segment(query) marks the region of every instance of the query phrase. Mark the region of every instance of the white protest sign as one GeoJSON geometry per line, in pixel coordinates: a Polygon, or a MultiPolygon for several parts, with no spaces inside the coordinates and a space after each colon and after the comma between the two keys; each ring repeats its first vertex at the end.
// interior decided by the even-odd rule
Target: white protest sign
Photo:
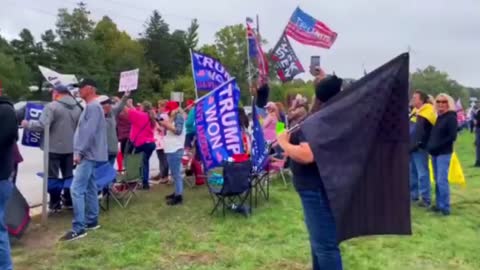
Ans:
{"type": "Polygon", "coordinates": [[[117,91],[121,92],[132,91],[137,89],[138,85],[139,69],[135,69],[133,70],[121,72],[120,77],[119,90],[117,91]]]}
{"type": "Polygon", "coordinates": [[[184,98],[184,93],[182,92],[171,92],[171,100],[174,101],[179,102],[177,103],[182,103],[184,98]]]}

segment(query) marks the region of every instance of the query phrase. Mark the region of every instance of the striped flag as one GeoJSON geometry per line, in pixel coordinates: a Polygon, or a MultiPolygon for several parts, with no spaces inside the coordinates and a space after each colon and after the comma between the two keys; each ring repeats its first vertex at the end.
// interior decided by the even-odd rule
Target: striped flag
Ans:
{"type": "Polygon", "coordinates": [[[266,57],[261,46],[261,40],[259,34],[255,30],[253,26],[253,20],[247,16],[246,23],[247,35],[248,39],[249,53],[249,58],[256,58],[257,65],[257,69],[259,76],[260,80],[264,83],[268,77],[268,62],[266,57]]]}
{"type": "Polygon", "coordinates": [[[286,27],[285,31],[286,35],[291,37],[299,42],[303,44],[329,49],[333,44],[337,37],[337,33],[333,31],[326,25],[322,22],[317,20],[303,11],[298,7],[292,15],[286,27]]]}

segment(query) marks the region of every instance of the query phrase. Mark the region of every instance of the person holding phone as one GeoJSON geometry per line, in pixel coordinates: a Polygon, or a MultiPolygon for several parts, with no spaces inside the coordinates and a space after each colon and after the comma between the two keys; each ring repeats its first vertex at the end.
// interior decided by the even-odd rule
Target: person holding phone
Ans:
{"type": "Polygon", "coordinates": [[[165,107],[165,113],[169,115],[167,119],[157,119],[160,126],[166,129],[166,134],[164,140],[164,151],[167,157],[167,161],[173,179],[175,184],[175,191],[166,197],[167,204],[172,206],[175,205],[182,204],[183,200],[183,180],[181,172],[182,164],[182,159],[184,152],[185,139],[186,133],[184,112],[176,101],[168,101],[165,107]]]}

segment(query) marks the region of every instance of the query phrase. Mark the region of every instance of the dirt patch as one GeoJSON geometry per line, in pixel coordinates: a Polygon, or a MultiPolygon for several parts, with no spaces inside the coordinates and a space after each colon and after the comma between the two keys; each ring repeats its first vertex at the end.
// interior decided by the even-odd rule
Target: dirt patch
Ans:
{"type": "Polygon", "coordinates": [[[68,227],[69,223],[69,219],[66,219],[72,214],[68,213],[63,213],[56,216],[50,217],[46,226],[41,225],[39,216],[33,217],[28,227],[23,236],[19,239],[13,239],[12,244],[13,248],[20,248],[23,250],[29,250],[46,249],[48,250],[55,246],[59,239],[63,234],[68,227]]]}
{"type": "Polygon", "coordinates": [[[208,265],[212,264],[217,261],[218,261],[219,257],[214,253],[202,252],[194,252],[192,253],[179,253],[176,257],[181,261],[183,261],[190,264],[192,263],[204,265],[208,265]]]}

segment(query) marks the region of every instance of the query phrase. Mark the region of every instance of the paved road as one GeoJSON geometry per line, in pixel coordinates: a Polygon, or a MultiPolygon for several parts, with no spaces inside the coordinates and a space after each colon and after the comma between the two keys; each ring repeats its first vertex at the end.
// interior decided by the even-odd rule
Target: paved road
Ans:
{"type": "MultiPolygon", "coordinates": [[[[27,200],[30,206],[36,206],[41,204],[42,200],[42,179],[35,174],[43,171],[43,152],[37,148],[27,147],[19,144],[19,149],[25,161],[20,164],[17,179],[17,186],[27,200]]],[[[150,160],[151,175],[158,173],[158,161],[155,151],[150,160]]],[[[20,139],[24,130],[20,130],[20,139]]]]}

